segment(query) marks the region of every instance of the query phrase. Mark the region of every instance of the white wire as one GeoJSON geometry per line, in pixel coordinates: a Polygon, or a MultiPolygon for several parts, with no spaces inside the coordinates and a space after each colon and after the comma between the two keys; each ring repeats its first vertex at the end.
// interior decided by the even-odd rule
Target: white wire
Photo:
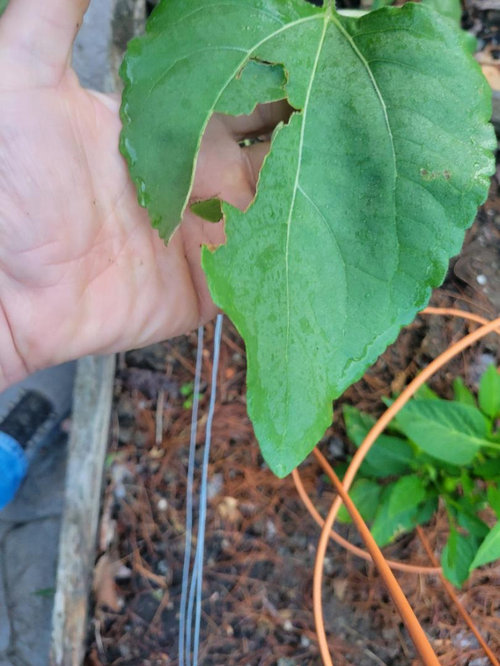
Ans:
{"type": "MultiPolygon", "coordinates": [[[[198,381],[198,390],[201,371],[201,363],[198,371],[198,354],[197,358],[197,374],[195,378],[195,398],[193,402],[193,416],[191,426],[191,435],[187,485],[186,518],[186,547],[184,561],[179,628],[179,666],[191,666],[191,644],[193,639],[192,659],[193,666],[198,666],[202,602],[204,543],[206,524],[208,477],[208,470],[211,442],[212,428],[216,399],[217,379],[222,331],[223,315],[218,315],[215,328],[210,400],[206,428],[206,432],[201,475],[197,541],[190,585],[189,581],[189,568],[191,557],[192,543],[193,509],[192,497],[195,460],[196,436],[196,430],[198,406],[196,385],[198,381]],[[195,613],[195,620],[193,628],[193,613],[195,613]]],[[[198,351],[201,357],[200,347],[204,344],[198,332],[198,351]]]]}
{"type": "MultiPolygon", "coordinates": [[[[179,666],[185,666],[184,658],[186,643],[186,612],[189,583],[189,574],[192,545],[193,503],[193,486],[197,432],[199,398],[201,378],[203,344],[204,332],[203,327],[199,327],[198,334],[195,377],[194,382],[190,441],[186,488],[186,513],[185,546],[179,621],[179,666]]],[[[188,651],[188,666],[190,662],[190,656],[188,651]]]]}
{"type": "Polygon", "coordinates": [[[203,460],[199,510],[198,533],[195,562],[197,566],[193,571],[193,579],[196,575],[196,609],[193,650],[193,666],[198,666],[198,658],[201,620],[203,568],[205,534],[206,522],[208,479],[208,469],[211,443],[212,429],[216,400],[217,379],[222,331],[223,315],[219,314],[217,317],[214,336],[214,343],[210,401],[206,427],[206,434],[203,460]]]}

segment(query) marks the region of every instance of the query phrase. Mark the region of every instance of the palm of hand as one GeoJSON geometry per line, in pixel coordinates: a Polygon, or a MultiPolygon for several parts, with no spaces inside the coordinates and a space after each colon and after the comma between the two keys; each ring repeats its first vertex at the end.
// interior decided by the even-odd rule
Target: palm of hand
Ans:
{"type": "Polygon", "coordinates": [[[166,248],[149,224],[146,212],[138,206],[134,189],[117,148],[120,127],[114,103],[80,89],[72,74],[68,72],[68,80],[57,89],[32,89],[0,94],[0,143],[3,147],[0,172],[2,206],[0,216],[0,265],[2,273],[0,296],[12,330],[23,333],[16,340],[18,351],[25,360],[35,358],[42,364],[78,356],[88,349],[99,352],[128,347],[129,340],[137,345],[186,331],[196,325],[200,317],[208,315],[206,298],[199,305],[186,256],[190,256],[186,248],[210,239],[214,229],[194,222],[166,248]],[[50,336],[40,335],[41,331],[51,332],[50,336]]]}
{"type": "MultiPolygon", "coordinates": [[[[89,353],[103,353],[142,345],[187,331],[214,314],[199,262],[200,245],[223,242],[223,229],[187,213],[180,229],[166,248],[149,224],[146,212],[137,205],[135,190],[118,149],[120,125],[117,101],[82,89],[68,66],[40,70],[41,81],[25,68],[14,78],[6,75],[7,62],[0,47],[0,302],[4,321],[0,322],[0,362],[5,381],[16,379],[28,371],[89,353]]],[[[240,207],[247,206],[253,195],[257,168],[252,169],[252,159],[240,149],[235,137],[246,129],[237,121],[226,123],[215,117],[202,147],[193,197],[202,198],[217,195],[240,207]]],[[[23,6],[32,0],[14,0],[12,14],[23,6]]],[[[260,122],[259,113],[249,124],[254,131],[260,122]]]]}

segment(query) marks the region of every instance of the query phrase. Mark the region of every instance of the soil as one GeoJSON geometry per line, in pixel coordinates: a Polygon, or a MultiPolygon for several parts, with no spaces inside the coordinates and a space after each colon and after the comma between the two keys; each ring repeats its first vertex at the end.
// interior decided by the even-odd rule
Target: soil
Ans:
{"type": "MultiPolygon", "coordinates": [[[[196,351],[196,333],[119,357],[94,588],[92,619],[89,624],[87,666],[161,666],[178,664],[178,613],[183,561],[187,463],[191,415],[190,402],[196,351]]],[[[227,319],[224,326],[210,467],[203,593],[202,639],[199,662],[205,666],[315,666],[320,664],[312,613],[312,573],[319,531],[300,502],[291,478],[280,480],[271,474],[260,455],[245,407],[245,356],[243,343],[227,319]]],[[[325,622],[335,664],[406,666],[419,663],[401,622],[374,568],[332,544],[325,562],[324,599],[325,622]]],[[[346,401],[377,417],[384,409],[381,398],[398,392],[446,347],[476,327],[462,320],[438,316],[419,316],[366,374],[335,403],[333,424],[319,445],[331,463],[343,463],[351,453],[340,411],[346,401]]],[[[433,306],[460,307],[492,319],[500,309],[500,168],[492,181],[490,196],[469,233],[461,255],[452,262],[445,284],[433,294],[433,306]]],[[[443,666],[482,666],[489,663],[469,630],[459,618],[436,576],[397,574],[404,591],[431,640],[443,666]]],[[[499,564],[478,570],[458,595],[494,651],[500,655],[500,568],[499,564]]],[[[450,398],[453,378],[460,375],[474,391],[487,364],[499,361],[499,339],[492,335],[455,359],[431,380],[430,385],[440,396],[450,398]]],[[[321,513],[325,514],[335,494],[313,458],[301,465],[301,474],[308,493],[321,513]]],[[[424,565],[430,564],[418,538],[410,533],[383,551],[391,558],[424,565]]],[[[202,444],[208,406],[213,325],[206,326],[198,444],[202,444]]],[[[437,554],[445,539],[446,522],[439,512],[424,529],[437,554]]],[[[495,7],[490,23],[475,30],[485,44],[496,44],[495,7]]],[[[479,3],[468,3],[467,22],[482,21],[479,3]]],[[[338,528],[352,543],[360,543],[354,528],[338,528]]],[[[198,447],[198,471],[203,450],[198,447]]]]}

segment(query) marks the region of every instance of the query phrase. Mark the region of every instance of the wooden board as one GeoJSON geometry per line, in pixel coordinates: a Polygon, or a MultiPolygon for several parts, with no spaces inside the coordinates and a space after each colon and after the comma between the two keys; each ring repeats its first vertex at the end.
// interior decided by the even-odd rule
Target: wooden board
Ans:
{"type": "Polygon", "coordinates": [[[61,531],[59,557],[53,615],[53,631],[50,658],[50,666],[80,666],[83,660],[87,623],[88,597],[93,573],[97,528],[99,519],[102,479],[107,448],[115,366],[115,358],[111,357],[89,357],[79,360],[74,392],[74,405],[72,427],[69,444],[65,497],[65,506],[61,531]]]}

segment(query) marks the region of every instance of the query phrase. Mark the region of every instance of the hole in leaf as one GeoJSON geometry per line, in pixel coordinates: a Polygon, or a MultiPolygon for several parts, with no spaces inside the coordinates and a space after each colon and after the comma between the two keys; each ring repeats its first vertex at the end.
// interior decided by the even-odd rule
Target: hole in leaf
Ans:
{"type": "Polygon", "coordinates": [[[206,198],[193,188],[191,211],[207,221],[218,222],[223,219],[221,200],[243,210],[248,209],[254,200],[262,166],[270,149],[273,134],[278,127],[288,123],[295,110],[288,102],[286,87],[289,77],[282,64],[252,58],[245,64],[226,88],[217,103],[214,114],[203,138],[200,156],[201,172],[201,191],[207,194],[206,198]]]}

